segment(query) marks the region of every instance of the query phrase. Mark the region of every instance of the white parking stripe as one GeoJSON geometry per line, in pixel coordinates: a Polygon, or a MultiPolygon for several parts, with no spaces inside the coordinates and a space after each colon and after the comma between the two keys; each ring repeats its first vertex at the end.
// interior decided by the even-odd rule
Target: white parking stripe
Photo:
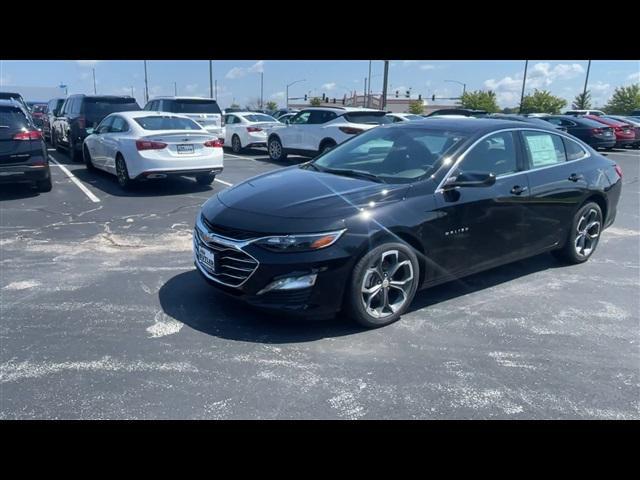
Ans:
{"type": "Polygon", "coordinates": [[[250,157],[241,156],[233,154],[230,154],[225,152],[224,155],[225,157],[229,157],[242,159],[256,161],[254,158],[250,157]]]}
{"type": "Polygon", "coordinates": [[[49,154],[51,161],[63,171],[72,182],[76,184],[81,191],[83,191],[92,202],[97,203],[101,200],[96,196],[79,180],[63,165],[57,161],[49,154]]]}
{"type": "Polygon", "coordinates": [[[233,186],[233,184],[227,182],[219,179],[217,178],[215,178],[214,181],[218,182],[227,186],[233,186]]]}

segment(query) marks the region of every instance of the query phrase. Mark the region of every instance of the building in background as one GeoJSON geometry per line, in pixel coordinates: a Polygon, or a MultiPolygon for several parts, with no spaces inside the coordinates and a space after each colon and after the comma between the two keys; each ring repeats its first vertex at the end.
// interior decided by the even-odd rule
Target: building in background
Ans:
{"type": "MultiPolygon", "coordinates": [[[[379,109],[381,108],[382,95],[371,95],[367,102],[364,95],[353,94],[355,95],[341,97],[334,100],[333,97],[327,99],[318,106],[342,106],[359,107],[368,106],[368,108],[379,109]]],[[[410,104],[418,99],[417,96],[414,98],[397,98],[393,95],[388,95],[385,110],[394,113],[409,113],[410,104]]],[[[421,99],[423,106],[423,114],[427,114],[436,110],[444,108],[451,108],[457,104],[453,101],[448,104],[429,104],[426,99],[421,99]]],[[[305,108],[310,106],[309,102],[299,103],[289,103],[290,108],[299,109],[305,108]]]]}

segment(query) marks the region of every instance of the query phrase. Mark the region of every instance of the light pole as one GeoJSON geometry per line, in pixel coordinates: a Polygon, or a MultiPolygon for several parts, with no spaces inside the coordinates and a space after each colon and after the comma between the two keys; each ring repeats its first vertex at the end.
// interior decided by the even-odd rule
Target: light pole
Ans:
{"type": "Polygon", "coordinates": [[[216,79],[214,83],[215,85],[215,98],[217,102],[217,81],[216,79]]]}
{"type": "Polygon", "coordinates": [[[455,80],[444,80],[445,82],[456,83],[463,86],[463,96],[466,92],[466,84],[455,80]]]}
{"type": "Polygon", "coordinates": [[[291,83],[286,85],[286,107],[288,110],[289,106],[289,93],[288,95],[289,87],[290,87],[297,83],[306,81],[306,79],[301,79],[303,80],[297,80],[291,83]]]}
{"type": "Polygon", "coordinates": [[[93,74],[93,80],[94,90],[94,94],[97,94],[96,83],[95,71],[95,67],[92,68],[93,74]]]}
{"type": "Polygon", "coordinates": [[[373,61],[369,60],[368,79],[367,101],[367,102],[366,106],[369,107],[370,105],[371,82],[371,74],[372,62],[373,61]]]}
{"type": "Polygon", "coordinates": [[[134,94],[134,87],[132,86],[130,86],[131,91],[131,95],[132,97],[136,96],[134,94]]]}
{"type": "Polygon", "coordinates": [[[388,78],[389,62],[390,61],[386,60],[384,62],[384,71],[382,99],[381,111],[382,110],[386,109],[387,99],[388,78]]]}
{"type": "Polygon", "coordinates": [[[212,67],[212,62],[213,61],[209,60],[209,74],[210,92],[210,98],[213,98],[213,86],[212,67]]]}
{"type": "Polygon", "coordinates": [[[144,63],[145,81],[145,103],[147,103],[149,99],[148,88],[147,66],[147,61],[145,60],[144,59],[144,63]]]}
{"type": "Polygon", "coordinates": [[[174,95],[177,96],[177,82],[174,81],[174,95]]]}
{"type": "Polygon", "coordinates": [[[589,75],[590,70],[591,60],[588,61],[588,66],[586,74],[585,82],[583,91],[583,95],[582,100],[583,104],[584,104],[586,97],[587,88],[589,75]]]}
{"type": "Polygon", "coordinates": [[[66,84],[62,84],[62,82],[59,86],[60,89],[64,88],[65,90],[65,96],[68,96],[68,86],[66,84]]]}
{"type": "Polygon", "coordinates": [[[260,95],[260,109],[263,109],[263,72],[260,72],[261,76],[261,80],[260,95]]]}

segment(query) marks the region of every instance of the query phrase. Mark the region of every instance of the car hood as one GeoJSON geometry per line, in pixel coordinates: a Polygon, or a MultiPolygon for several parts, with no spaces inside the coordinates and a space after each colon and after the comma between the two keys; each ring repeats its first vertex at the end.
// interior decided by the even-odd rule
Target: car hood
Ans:
{"type": "Polygon", "coordinates": [[[299,168],[296,166],[270,172],[248,180],[218,194],[218,200],[227,207],[251,213],[287,218],[323,218],[338,217],[345,218],[366,207],[380,206],[401,200],[408,189],[408,185],[391,185],[299,168]]]}

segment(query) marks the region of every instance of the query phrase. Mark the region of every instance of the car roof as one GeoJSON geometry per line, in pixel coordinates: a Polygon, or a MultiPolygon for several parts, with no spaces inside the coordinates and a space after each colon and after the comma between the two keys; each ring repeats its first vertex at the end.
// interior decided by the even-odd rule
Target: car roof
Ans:
{"type": "Polygon", "coordinates": [[[328,110],[338,110],[346,113],[355,112],[382,112],[379,110],[361,107],[355,107],[333,106],[316,106],[318,107],[312,106],[314,107],[306,107],[301,110],[321,110],[319,111],[328,110]]]}
{"type": "Polygon", "coordinates": [[[119,115],[125,118],[129,119],[133,119],[142,117],[157,116],[165,116],[178,117],[188,119],[190,118],[185,115],[178,114],[176,113],[159,111],[139,110],[134,111],[130,111],[114,112],[108,115],[119,115]]]}
{"type": "MultiPolygon", "coordinates": [[[[442,117],[442,118],[435,117],[411,122],[403,122],[385,125],[380,126],[386,128],[418,128],[427,127],[438,130],[448,130],[463,133],[489,133],[494,130],[514,128],[520,129],[543,128],[536,126],[530,126],[523,122],[504,119],[484,118],[471,120],[467,119],[442,117]]],[[[549,124],[548,130],[557,132],[553,125],[549,124]]]]}
{"type": "Polygon", "coordinates": [[[157,96],[149,99],[149,101],[163,99],[167,99],[188,100],[205,100],[215,102],[217,103],[217,100],[208,97],[186,96],[157,96]]]}

